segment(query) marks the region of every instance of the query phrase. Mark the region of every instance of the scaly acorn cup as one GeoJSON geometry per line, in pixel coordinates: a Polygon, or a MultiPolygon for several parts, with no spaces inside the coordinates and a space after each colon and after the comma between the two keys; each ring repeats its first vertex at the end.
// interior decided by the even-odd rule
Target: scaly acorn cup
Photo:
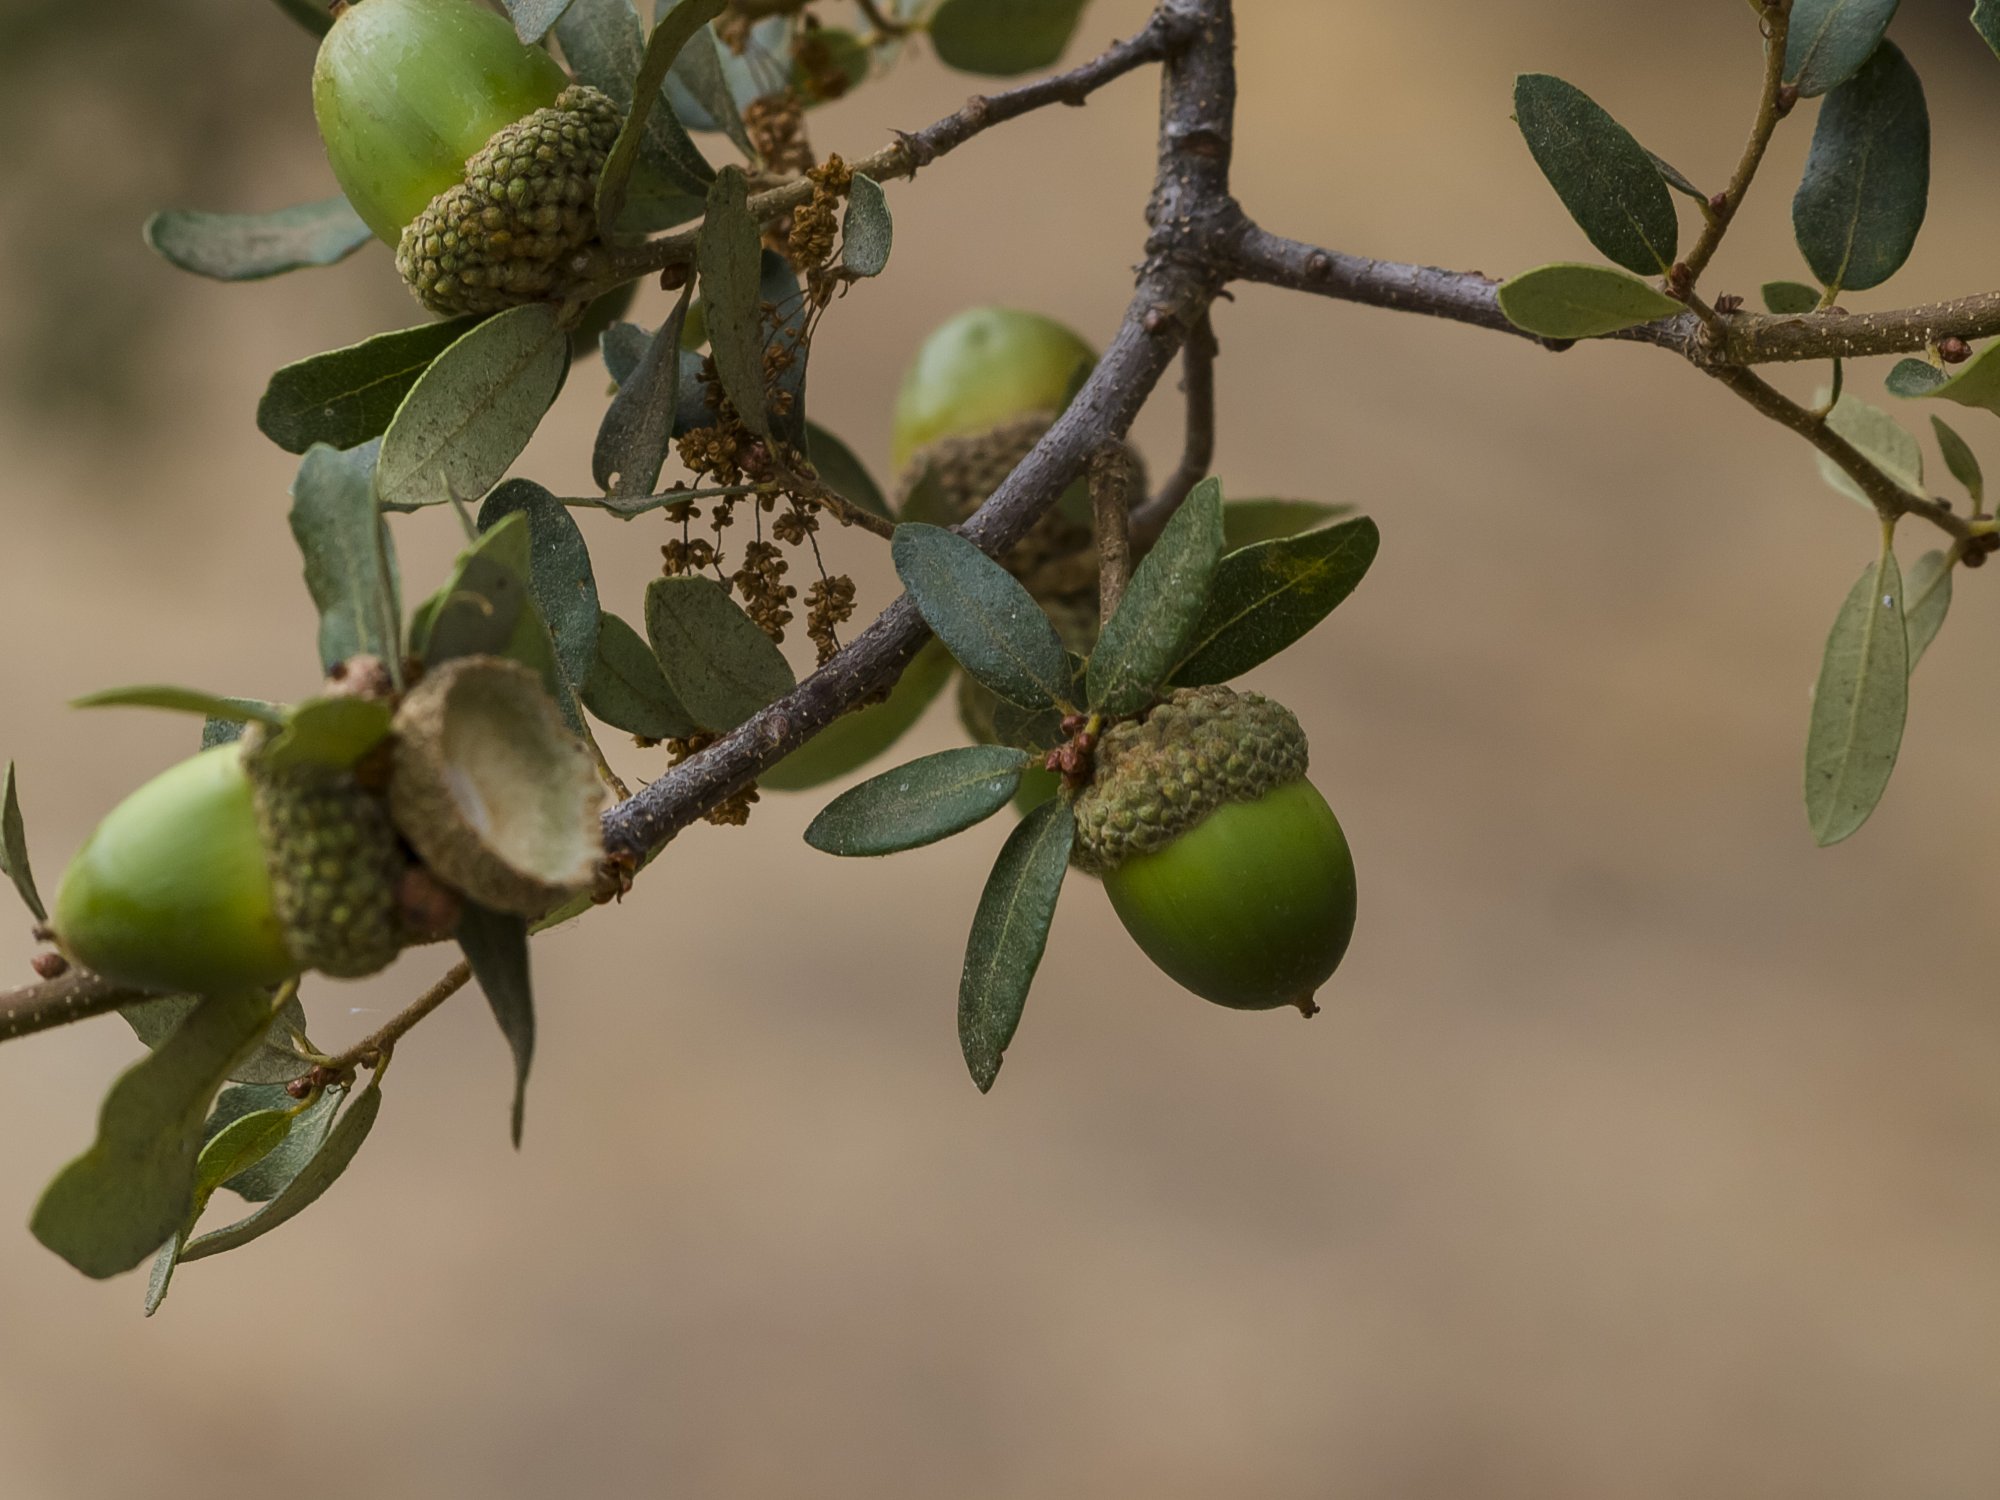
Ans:
{"type": "Polygon", "coordinates": [[[390,797],[395,824],[437,878],[487,908],[532,919],[595,887],[605,855],[598,816],[606,794],[588,749],[566,726],[537,673],[517,663],[488,656],[468,656],[435,667],[407,694],[396,715],[394,761],[390,797]]]}
{"type": "Polygon", "coordinates": [[[379,237],[396,248],[398,269],[422,303],[443,315],[491,312],[559,292],[567,258],[597,238],[594,203],[598,177],[621,124],[619,109],[601,92],[573,84],[544,50],[522,44],[505,18],[468,0],[355,0],[337,18],[321,44],[312,80],[315,114],[333,173],[349,201],[379,237]]]}
{"type": "Polygon", "coordinates": [[[71,959],[107,978],[141,988],[200,993],[273,985],[309,969],[355,978],[387,967],[405,943],[397,887],[409,864],[382,802],[347,772],[312,766],[273,772],[259,762],[260,731],[252,729],[241,741],[204,751],[141,786],[103,820],[65,871],[51,920],[60,946],[71,959]]]}
{"type": "Polygon", "coordinates": [[[1096,748],[1092,780],[1073,800],[1077,827],[1073,864],[1100,877],[1122,923],[1147,956],[1176,982],[1210,1001],[1242,1010],[1292,1005],[1312,1015],[1314,993],[1338,967],[1351,937],[1356,911],[1356,872],[1342,829],[1319,792],[1305,778],[1308,746],[1292,713],[1262,695],[1209,686],[1177,690],[1140,719],[1119,722],[1106,731],[1096,748]]]}

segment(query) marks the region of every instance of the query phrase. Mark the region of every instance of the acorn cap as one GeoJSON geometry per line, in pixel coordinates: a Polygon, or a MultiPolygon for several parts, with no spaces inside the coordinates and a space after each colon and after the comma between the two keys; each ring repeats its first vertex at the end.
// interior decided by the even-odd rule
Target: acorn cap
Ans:
{"type": "Polygon", "coordinates": [[[532,917],[594,887],[604,855],[598,816],[606,795],[588,750],[567,728],[537,673],[515,662],[474,655],[435,667],[408,695],[397,713],[390,802],[394,823],[434,875],[474,901],[497,911],[532,917]]]}
{"type": "Polygon", "coordinates": [[[254,741],[244,751],[254,791],[254,806],[272,882],[274,906],[285,929],[287,945],[302,968],[348,978],[370,975],[388,966],[404,946],[406,935],[397,891],[409,864],[383,799],[364,789],[351,770],[301,764],[274,771],[262,765],[254,741]]]}
{"type": "Polygon", "coordinates": [[[1213,685],[1176,690],[1141,719],[1121,721],[1105,731],[1095,750],[1092,780],[1074,800],[1077,833],[1071,862],[1092,874],[1106,875],[1133,856],[1162,850],[1225,804],[1256,801],[1273,789],[1304,777],[1308,765],[1305,735],[1293,713],[1262,695],[1213,685]]]}
{"type": "Polygon", "coordinates": [[[551,104],[498,131],[465,165],[465,180],[441,192],[404,228],[397,247],[397,268],[420,301],[439,314],[486,313],[552,295],[565,279],[564,261],[597,238],[595,199],[598,178],[621,125],[621,113],[607,96],[586,86],[570,86],[551,104]]]}

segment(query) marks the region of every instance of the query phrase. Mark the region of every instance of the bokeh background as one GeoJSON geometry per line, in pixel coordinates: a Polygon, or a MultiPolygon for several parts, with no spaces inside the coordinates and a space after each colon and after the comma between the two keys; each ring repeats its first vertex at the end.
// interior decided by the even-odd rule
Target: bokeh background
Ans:
{"type": "MultiPolygon", "coordinates": [[[[1298,709],[1362,864],[1363,921],[1320,1019],[1226,1013],[1179,993],[1141,961],[1088,881],[1068,890],[1021,1034],[990,1098],[965,1079],[952,1021],[962,935],[1002,826],[891,861],[835,865],[798,841],[820,797],[767,796],[746,831],[696,828],[624,904],[537,942],[542,1031],[523,1151],[508,1148],[506,1049],[476,995],[459,999],[403,1044],[369,1150],[313,1213],[243,1253],[189,1268],[158,1318],[140,1318],[141,1277],[94,1285],[43,1252],[22,1227],[39,1185],[88,1140],[101,1091],[136,1043],[109,1018],[0,1052],[0,1493],[19,1500],[234,1494],[799,1496],[1979,1497],[2000,1489],[2000,1008],[1995,1005],[1995,600],[1975,573],[1919,677],[1897,784],[1852,843],[1815,851],[1799,805],[1800,745],[1823,632],[1874,542],[1870,517],[1820,486],[1804,447],[1657,351],[1592,346],[1558,358],[1486,333],[1244,287],[1221,309],[1221,471],[1231,492],[1355,501],[1380,519],[1384,552],[1365,586],[1306,644],[1252,679],[1298,709]]],[[[385,253],[251,287],[205,285],[150,258],[137,229],[154,206],[269,207],[329,191],[306,99],[311,42],[253,0],[12,0],[0,13],[0,455],[0,753],[16,759],[45,885],[110,801],[190,746],[185,721],[64,710],[85,689],[156,678],[280,698],[311,686],[313,622],[283,515],[293,464],[251,425],[264,377],[278,364],[412,320],[385,253]]],[[[1705,185],[1727,176],[1758,75],[1753,25],[1741,5],[1260,0],[1242,6],[1238,192],[1268,225],[1352,251],[1502,272],[1586,253],[1507,120],[1516,71],[1562,73],[1705,185]]],[[[1156,103],[1149,77],[988,136],[893,193],[895,262],[830,316],[814,356],[815,414],[881,467],[895,375],[929,326],[979,299],[1043,309],[1102,341],[1120,316],[1141,242],[1156,103]]],[[[2000,68],[1949,6],[1925,0],[1895,28],[1928,83],[1938,134],[1930,228],[1893,296],[1911,302],[1994,285],[2000,68]]],[[[855,154],[953,107],[977,84],[916,57],[812,122],[819,145],[855,154]]],[[[1811,126],[1802,109],[1716,271],[1715,291],[1800,273],[1784,211],[1811,126]]],[[[604,383],[584,365],[518,472],[579,492],[604,383]]],[[[360,1036],[444,965],[431,952],[375,982],[308,989],[322,1043],[360,1036]]],[[[630,614],[657,558],[651,526],[593,525],[606,602],[630,614]]],[[[452,519],[399,520],[406,577],[437,578],[456,545],[452,519]]],[[[1097,0],[1074,55],[1140,24],[1144,0],[1097,0]]],[[[874,607],[892,590],[879,548],[839,543],[874,607]]],[[[1171,391],[1139,429],[1159,470],[1179,443],[1171,391]]],[[[26,979],[27,932],[0,923],[0,972],[26,979]]],[[[911,747],[953,742],[942,704],[911,747]]],[[[1960,423],[1993,461],[1992,421],[1960,423]]]]}

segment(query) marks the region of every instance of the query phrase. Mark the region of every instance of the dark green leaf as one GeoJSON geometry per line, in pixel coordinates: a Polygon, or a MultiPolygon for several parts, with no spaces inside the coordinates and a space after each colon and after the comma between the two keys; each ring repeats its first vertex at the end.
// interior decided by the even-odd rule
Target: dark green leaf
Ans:
{"type": "Polygon", "coordinates": [[[943,0],[930,19],[931,39],[940,59],[953,68],[984,75],[1009,76],[1049,66],[1060,58],[1076,28],[1086,0],[943,0]]]}
{"type": "MultiPolygon", "coordinates": [[[[627,182],[625,206],[616,227],[619,235],[641,235],[670,227],[698,215],[713,171],[669,107],[656,107],[647,120],[636,163],[627,182]]],[[[631,0],[573,0],[554,31],[578,80],[604,92],[628,117],[646,44],[631,0]]]]}
{"type": "Polygon", "coordinates": [[[1813,700],[1806,758],[1805,791],[1810,824],[1817,843],[1825,847],[1852,835],[1867,820],[1885,790],[1897,758],[1907,713],[1908,643],[1904,619],[1902,583],[1894,552],[1885,544],[1880,560],[1865,570],[1848,595],[1830,632],[1813,700]]]}
{"type": "Polygon", "coordinates": [[[899,576],[930,627],[965,670],[1003,698],[1026,708],[1044,708],[1067,700],[1070,688],[1066,651],[1052,624],[1018,580],[962,536],[931,525],[904,523],[895,531],[891,552],[899,576]]]}
{"type": "Polygon", "coordinates": [[[384,702],[356,697],[337,696],[305,700],[288,713],[285,727],[269,740],[258,756],[261,766],[276,771],[311,766],[348,770],[389,736],[392,711],[384,702]]]}
{"type": "Polygon", "coordinates": [[[0,784],[0,872],[6,875],[29,910],[39,922],[47,923],[47,911],[37,891],[30,862],[23,820],[18,801],[15,764],[9,761],[4,776],[4,784],[0,784]]]}
{"type": "Polygon", "coordinates": [[[1924,361],[1909,359],[1899,362],[1889,378],[1888,387],[1895,395],[1928,396],[1951,401],[1966,406],[2000,413],[2000,342],[1994,342],[1949,376],[1924,361]],[[1932,373],[1914,378],[1915,371],[1905,369],[1914,366],[1932,373]]]}
{"type": "MultiPolygon", "coordinates": [[[[241,721],[204,716],[201,740],[201,749],[206,750],[222,744],[235,742],[242,738],[245,726],[241,721]]],[[[263,707],[274,713],[283,713],[282,705],[271,703],[263,703],[263,707]]],[[[248,703],[261,700],[242,700],[248,703]]]]}
{"type": "Polygon", "coordinates": [[[845,775],[876,758],[912,728],[951,677],[955,666],[941,644],[933,639],[922,648],[885,700],[844,715],[758,778],[764,790],[797,791],[813,788],[845,775]]]}
{"type": "Polygon", "coordinates": [[[1813,313],[1820,304],[1821,294],[1818,289],[1799,282],[1779,280],[1764,283],[1761,288],[1762,301],[1769,312],[1775,315],[1801,315],[1813,313]]]}
{"type": "Polygon", "coordinates": [[[280,368],[270,379],[255,416],[260,430],[284,450],[301,455],[318,442],[346,450],[384,434],[407,393],[440,354],[479,322],[479,317],[467,316],[377,335],[356,345],[324,353],[280,368]]]}
{"type": "Polygon", "coordinates": [[[805,842],[822,852],[843,856],[885,855],[930,844],[982,822],[1010,802],[1031,759],[1027,753],[1010,747],[980,745],[953,749],[925,756],[863,782],[829,803],[806,829],[805,842]]]}
{"type": "Polygon", "coordinates": [[[879,184],[865,175],[856,172],[852,179],[842,227],[842,265],[849,272],[864,277],[878,276],[888,264],[893,236],[893,223],[886,196],[879,184]]]}
{"type": "Polygon", "coordinates": [[[286,1109],[266,1109],[244,1115],[210,1133],[198,1156],[193,1197],[184,1227],[164,1244],[156,1255],[144,1304],[145,1315],[151,1316],[165,1300],[185,1240],[217,1189],[228,1179],[253,1168],[284,1140],[294,1118],[286,1109]]]}
{"type": "Polygon", "coordinates": [[[411,507],[477,498],[493,487],[525,447],[561,388],[570,355],[569,341],[554,303],[527,303],[492,316],[455,341],[417,380],[384,434],[376,476],[377,491],[383,503],[411,507]]]}
{"type": "Polygon", "coordinates": [[[375,655],[399,679],[401,660],[401,609],[391,539],[379,512],[373,484],[373,467],[365,450],[343,453],[322,444],[308,451],[293,483],[289,524],[303,558],[306,584],[320,615],[318,642],[321,667],[327,671],[357,654],[375,655]]]}
{"type": "Polygon", "coordinates": [[[509,514],[524,514],[529,536],[529,582],[531,596],[552,638],[557,662],[566,681],[576,687],[588,680],[596,661],[600,618],[599,598],[589,551],[571,514],[545,489],[527,480],[510,480],[494,490],[481,507],[477,523],[482,533],[490,531],[509,514]]]}
{"type": "Polygon", "coordinates": [[[809,445],[809,457],[821,482],[860,509],[887,519],[893,519],[888,503],[874,480],[860,460],[845,443],[827,430],[809,422],[804,425],[809,445]]]}
{"type": "Polygon", "coordinates": [[[1901,359],[1891,370],[1885,379],[1885,387],[1892,394],[1906,399],[1933,395],[1948,380],[1945,372],[1928,361],[1914,358],[1901,359]]]}
{"type": "Polygon", "coordinates": [[[649,645],[621,618],[607,612],[602,615],[595,662],[582,690],[582,701],[591,713],[608,725],[639,737],[655,741],[692,736],[699,727],[674,695],[649,645]]]}
{"type": "MultiPolygon", "coordinates": [[[[718,41],[711,27],[703,27],[692,35],[676,59],[668,79],[679,84],[700,106],[701,114],[710,127],[722,130],[748,160],[756,161],[759,155],[744,125],[740,105],[734,95],[725,68],[726,50],[718,41]]],[[[676,91],[669,89],[670,101],[676,91]]]]}
{"type": "Polygon", "coordinates": [[[983,1094],[993,1086],[1005,1051],[1014,1036],[1032,980],[1042,958],[1076,832],[1069,801],[1055,797],[1028,814],[1009,837],[985,885],[968,938],[959,991],[959,1030],[962,1050],[975,1084],[983,1094]]]}
{"type": "MultiPolygon", "coordinates": [[[[1026,709],[986,694],[990,706],[988,722],[983,726],[971,722],[969,693],[961,692],[959,706],[967,728],[982,743],[997,743],[1034,751],[1047,751],[1069,739],[1062,727],[1066,715],[1062,708],[1026,709]]],[[[1085,695],[1087,660],[1070,653],[1071,697],[1080,701],[1085,695]]],[[[1033,780],[1038,773],[1032,769],[1024,779],[1024,785],[1033,780]]]]}
{"type": "Polygon", "coordinates": [[[1277,499],[1226,501],[1223,512],[1225,547],[1228,552],[1260,542],[1287,537],[1313,530],[1353,512],[1351,504],[1277,499]]]}
{"type": "Polygon", "coordinates": [[[522,42],[531,45],[538,44],[557,22],[572,0],[504,0],[506,9],[522,42]]]}
{"type": "Polygon", "coordinates": [[[317,0],[274,0],[277,7],[314,36],[322,36],[331,28],[332,16],[328,7],[317,0]]]}
{"type": "Polygon", "coordinates": [[[1546,338],[1571,339],[1598,337],[1684,312],[1684,306],[1637,278],[1612,268],[1578,263],[1555,263],[1524,272],[1503,283],[1497,292],[1500,309],[1517,327],[1546,338]]]}
{"type": "Polygon", "coordinates": [[[530,979],[527,922],[519,916],[492,911],[467,900],[455,936],[512,1050],[515,1064],[515,1086],[511,1118],[512,1139],[517,1150],[521,1144],[526,1086],[535,1043],[535,1020],[530,979]]]}
{"type": "Polygon", "coordinates": [[[259,992],[209,996],[196,1006],[164,1044],[121,1074],[104,1101],[94,1145],[62,1170],[41,1196],[30,1224],[37,1239],[87,1275],[102,1279],[136,1267],[183,1227],[192,1201],[203,1118],[234,1063],[257,1042],[270,1020],[269,1001],[259,992]]]}
{"type": "Polygon", "coordinates": [[[1804,174],[1792,206],[1796,241],[1814,273],[1829,290],[1866,290],[1885,281],[1906,262],[1926,214],[1930,167],[1930,126],[1923,88],[1915,72],[1894,44],[1884,41],[1857,75],[1828,94],[1822,106],[1804,174]]]}
{"type": "Polygon", "coordinates": [[[763,438],[771,437],[765,394],[765,341],[761,310],[761,226],[747,211],[747,186],[742,171],[730,166],[720,172],[708,195],[707,212],[699,232],[696,257],[711,348],[722,389],[749,430],[763,438]]]}
{"type": "Polygon", "coordinates": [[[1678,256],[1678,220],[1669,192],[1651,155],[1614,119],[1582,91],[1552,75],[1526,73],[1517,78],[1514,99],[1516,121],[1537,163],[1591,244],[1613,261],[1638,274],[1665,274],[1678,256]]]}
{"type": "Polygon", "coordinates": [[[1972,25],[1994,53],[2000,56],[2000,0],[1975,0],[1971,16],[1972,25]]]}
{"type": "Polygon", "coordinates": [[[599,224],[620,226],[630,177],[647,143],[656,148],[646,154],[681,179],[674,186],[691,189],[703,178],[695,163],[706,166],[677,122],[663,96],[663,85],[674,60],[692,35],[722,11],[726,0],[681,0],[656,23],[646,43],[628,99],[616,101],[627,109],[627,118],[599,176],[596,205],[599,224]],[[673,122],[664,135],[653,122],[673,122]]]}
{"type": "Polygon", "coordinates": [[[1648,151],[1648,156],[1664,181],[1668,186],[1705,205],[1711,195],[1704,192],[1669,162],[1655,153],[1648,151]]]}
{"type": "Polygon", "coordinates": [[[164,685],[141,685],[106,690],[74,700],[71,706],[81,708],[112,707],[141,707],[197,714],[240,722],[260,722],[273,725],[283,724],[283,708],[254,700],[213,695],[196,690],[164,685]]]}
{"type": "Polygon", "coordinates": [[[594,480],[608,496],[644,496],[653,493],[672,444],[677,409],[680,366],[679,337],[693,293],[693,282],[685,285],[670,317],[650,340],[637,364],[620,379],[618,392],[607,408],[594,445],[592,463],[594,480]]]}
{"type": "Polygon", "coordinates": [[[1976,508],[1983,508],[1984,493],[1982,469],[1976,456],[1963,438],[1939,417],[1933,415],[1931,422],[1948,470],[1967,491],[1976,508]]]}
{"type": "Polygon", "coordinates": [[[1226,556],[1218,570],[1210,601],[1190,639],[1189,648],[1170,678],[1175,686],[1193,686],[1226,681],[1277,655],[1301,638],[1354,590],[1371,564],[1379,547],[1379,533],[1373,520],[1363,516],[1323,531],[1257,544],[1226,556]]]}
{"type": "Polygon", "coordinates": [[[1923,554],[1912,568],[1906,587],[1908,602],[1905,617],[1908,670],[1913,673],[1919,661],[1943,625],[1952,600],[1952,566],[1947,551],[1933,550],[1923,554]]]}
{"type": "Polygon", "coordinates": [[[703,728],[719,732],[731,730],[795,686],[796,680],[781,651],[712,578],[698,575],[654,579],[646,591],[646,633],[673,694],[703,728]]]}
{"type": "Polygon", "coordinates": [[[1224,547],[1221,486],[1213,476],[1198,484],[1167,522],[1154,546],[1133,572],[1117,610],[1104,625],[1088,663],[1087,688],[1090,709],[1112,718],[1135,714],[1150,703],[1176,663],[1181,660],[1207,604],[1224,547]]]}
{"type": "Polygon", "coordinates": [[[791,72],[791,85],[808,109],[843,96],[865,82],[871,67],[871,48],[852,32],[840,27],[821,27],[802,36],[802,45],[791,72]]]}
{"type": "Polygon", "coordinates": [[[192,1239],[182,1251],[181,1260],[184,1264],[244,1246],[288,1221],[316,1201],[346,1169],[366,1139],[379,1112],[381,1073],[379,1069],[339,1116],[321,1148],[276,1196],[242,1220],[192,1239]]]}
{"type": "Polygon", "coordinates": [[[1816,97],[1852,78],[1875,52],[1898,5],[1898,0],[1793,0],[1783,73],[1784,82],[1795,85],[1801,97],[1816,97]]]}
{"type": "Polygon", "coordinates": [[[155,214],[144,227],[146,242],[161,257],[184,271],[227,282],[261,279],[302,268],[335,264],[374,238],[371,230],[338,194],[332,198],[262,214],[221,214],[179,209],[155,214]]]}

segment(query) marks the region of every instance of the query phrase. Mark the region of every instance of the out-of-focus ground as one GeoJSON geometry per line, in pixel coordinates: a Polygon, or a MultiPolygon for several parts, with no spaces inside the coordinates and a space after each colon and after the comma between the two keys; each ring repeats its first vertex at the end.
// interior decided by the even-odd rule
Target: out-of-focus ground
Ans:
{"type": "MultiPolygon", "coordinates": [[[[42,1182],[88,1139],[101,1089],[136,1047],[115,1019],[0,1048],[0,1362],[0,1493],[16,1500],[232,1495],[918,1497],[1987,1497],[2000,1490],[2000,957],[1990,576],[1973,574],[1920,675],[1898,778],[1874,822],[1838,850],[1812,848],[1797,790],[1808,694],[1828,620],[1874,544],[1870,517],[1820,486],[1804,448],[1662,353],[1610,346],[1553,357],[1501,336],[1248,288],[1222,307],[1222,472],[1231,491],[1357,501],[1386,538],[1374,574],[1312,641],[1252,680],[1297,708],[1362,863],[1363,921],[1321,1018],[1225,1013],[1182,995],[1138,960],[1096,890],[1075,882],[1000,1086],[980,1098],[957,1059],[952,1006],[963,932],[1001,827],[890,861],[835,865],[798,842],[818,797],[767,797],[746,832],[698,828],[616,909],[537,943],[542,1032],[523,1152],[508,1149],[506,1049],[476,996],[461,998],[402,1046],[369,1150],[314,1212],[242,1254],[188,1268],[156,1320],[139,1317],[140,1279],[87,1283],[20,1228],[42,1182]]],[[[383,252],[259,286],[204,285],[149,258],[136,230],[151,206],[265,207],[326,191],[306,99],[310,45],[267,7],[207,0],[183,7],[30,6],[6,99],[0,436],[0,753],[16,759],[45,884],[106,805],[190,744],[186,722],[64,710],[84,689],[156,678],[277,697],[310,687],[312,623],[283,513],[293,464],[251,426],[274,366],[412,319],[383,252]],[[100,311],[51,349],[50,318],[79,315],[58,272],[103,278],[100,311]]],[[[1759,65],[1744,7],[1263,0],[1242,6],[1239,195],[1270,226],[1358,252],[1500,271],[1587,254],[1507,121],[1516,71],[1570,76],[1704,185],[1732,165],[1759,65]]],[[[881,466],[893,379],[926,328],[971,299],[1044,308],[1102,340],[1119,318],[1139,250],[1156,103],[1148,77],[985,138],[893,193],[895,262],[830,316],[814,358],[815,414],[881,466]]],[[[2000,72],[1950,6],[1897,27],[1928,84],[1939,135],[1930,228],[1892,297],[1915,301],[1993,285],[2000,72]]],[[[820,145],[854,154],[952,107],[977,83],[919,61],[813,120],[820,145]]],[[[1799,273],[1784,211],[1810,128],[1801,112],[1716,272],[1715,291],[1799,273]]],[[[603,384],[584,365],[519,472],[579,491],[603,384]]],[[[443,966],[429,953],[381,981],[308,990],[321,1039],[358,1036],[443,966]]],[[[656,526],[592,525],[606,601],[630,613],[655,560],[656,526]]],[[[455,546],[449,515],[398,521],[407,578],[434,579],[455,546]]],[[[1075,55],[1139,24],[1142,0],[1098,0],[1075,55]]],[[[891,587],[877,548],[837,542],[875,606],[891,587]]],[[[1158,469],[1179,442],[1170,392],[1140,429],[1158,469]]],[[[27,934],[0,924],[0,973],[26,978],[27,934]]],[[[1993,460],[1992,419],[1951,409],[1993,460]]],[[[942,706],[913,747],[952,741],[942,706]]]]}

